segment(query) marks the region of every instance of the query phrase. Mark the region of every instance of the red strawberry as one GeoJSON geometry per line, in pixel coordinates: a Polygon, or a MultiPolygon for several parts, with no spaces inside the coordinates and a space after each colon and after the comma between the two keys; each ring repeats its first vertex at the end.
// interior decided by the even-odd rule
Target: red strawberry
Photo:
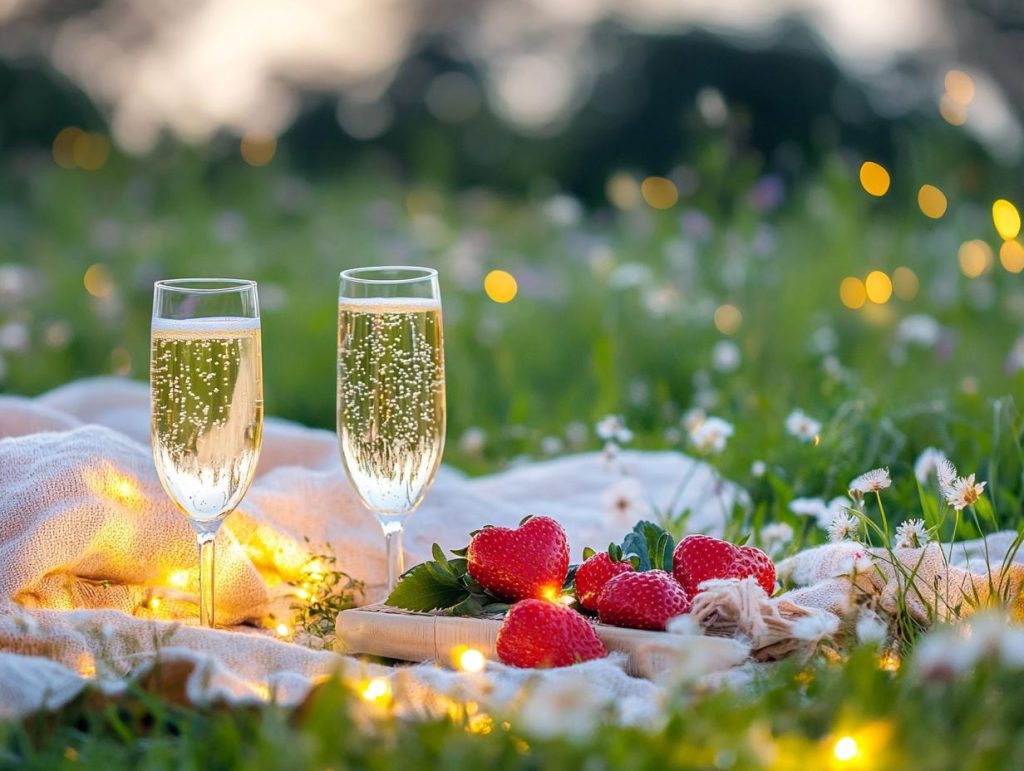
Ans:
{"type": "Polygon", "coordinates": [[[683,589],[669,573],[658,569],[642,572],[625,572],[615,576],[607,582],[598,599],[599,618],[603,623],[639,629],[664,630],[669,619],[689,612],[691,603],[683,589]]]}
{"type": "Polygon", "coordinates": [[[562,589],[569,568],[569,550],[565,531],[556,521],[548,517],[536,516],[528,519],[518,528],[486,527],[474,534],[467,552],[469,575],[487,589],[500,597],[514,601],[529,598],[552,598],[562,589]]]}
{"type": "Polygon", "coordinates": [[[691,599],[698,593],[700,584],[711,579],[742,578],[753,576],[761,587],[770,595],[774,592],[776,572],[771,560],[762,550],[749,546],[740,547],[725,541],[707,535],[691,535],[682,539],[676,547],[673,556],[673,574],[691,599]]]}
{"type": "Polygon", "coordinates": [[[496,646],[499,659],[507,665],[524,668],[539,667],[558,667],[607,656],[607,650],[592,626],[581,614],[564,605],[546,600],[526,599],[512,605],[497,634],[496,646]]]}
{"type": "Polygon", "coordinates": [[[627,561],[614,561],[608,552],[601,552],[591,556],[580,565],[575,575],[575,588],[581,606],[592,611],[597,610],[597,601],[602,589],[609,580],[620,573],[634,571],[633,565],[627,561]]]}

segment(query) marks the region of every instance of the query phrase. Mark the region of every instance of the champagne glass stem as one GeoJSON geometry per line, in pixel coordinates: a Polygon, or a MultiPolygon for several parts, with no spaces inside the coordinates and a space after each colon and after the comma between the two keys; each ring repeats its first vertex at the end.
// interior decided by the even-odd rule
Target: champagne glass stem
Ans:
{"type": "Polygon", "coordinates": [[[198,534],[200,565],[199,586],[200,604],[200,624],[205,627],[214,627],[214,582],[215,560],[215,532],[198,534]]]}
{"type": "Polygon", "coordinates": [[[404,572],[404,556],[402,544],[403,524],[401,520],[382,519],[381,523],[384,531],[386,541],[387,585],[388,595],[394,589],[398,579],[404,572]]]}

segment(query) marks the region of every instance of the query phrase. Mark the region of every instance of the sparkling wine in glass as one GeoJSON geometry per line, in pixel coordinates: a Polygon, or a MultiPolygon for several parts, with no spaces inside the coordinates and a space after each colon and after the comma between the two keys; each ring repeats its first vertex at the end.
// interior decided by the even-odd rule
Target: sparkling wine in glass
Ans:
{"type": "Polygon", "coordinates": [[[156,282],[155,287],[151,339],[151,433],[154,461],[162,485],[173,502],[188,517],[199,542],[200,572],[200,624],[214,626],[214,570],[216,533],[226,517],[236,508],[252,483],[261,447],[263,416],[261,341],[257,288],[253,281],[222,279],[183,279],[156,282]]]}
{"type": "Polygon", "coordinates": [[[401,537],[406,518],[416,509],[432,482],[441,460],[445,438],[445,384],[441,303],[436,270],[411,267],[354,268],[340,273],[338,332],[337,424],[342,463],[351,482],[365,506],[377,516],[386,537],[388,592],[404,570],[401,537]]]}

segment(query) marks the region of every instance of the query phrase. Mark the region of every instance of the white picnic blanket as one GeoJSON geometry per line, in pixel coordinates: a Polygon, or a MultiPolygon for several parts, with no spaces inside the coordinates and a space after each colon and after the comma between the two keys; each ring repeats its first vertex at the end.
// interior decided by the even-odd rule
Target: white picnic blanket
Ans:
{"type": "MultiPolygon", "coordinates": [[[[147,385],[111,377],[75,382],[36,398],[0,396],[0,717],[61,705],[95,677],[106,690],[118,691],[124,674],[142,672],[159,660],[191,701],[276,699],[289,705],[301,702],[319,676],[339,668],[354,677],[366,667],[353,659],[284,642],[253,630],[288,616],[290,581],[300,578],[312,552],[335,554],[338,568],[367,583],[367,601],[380,598],[385,572],[381,528],[355,497],[343,474],[333,433],[268,419],[258,474],[240,509],[230,516],[218,537],[216,580],[218,621],[242,631],[207,630],[190,626],[196,617],[197,549],[192,529],[167,498],[157,479],[149,449],[149,398],[147,385]]],[[[677,452],[626,452],[611,461],[600,452],[569,456],[474,479],[444,466],[426,500],[409,522],[406,539],[408,565],[425,558],[434,540],[447,548],[466,544],[469,532],[485,524],[514,526],[526,513],[545,513],[565,524],[575,560],[584,546],[619,540],[635,518],[637,504],[609,506],[625,477],[653,503],[665,508],[687,478],[678,504],[692,509],[691,526],[714,532],[738,493],[707,467],[677,452]]],[[[614,660],[591,663],[589,680],[630,710],[622,719],[642,722],[655,716],[662,691],[654,684],[625,676],[614,660]]],[[[401,672],[404,684],[417,683],[422,690],[466,687],[466,677],[423,665],[401,672]]],[[[486,675],[494,699],[510,692],[525,675],[491,664],[486,675]]],[[[541,676],[545,682],[565,676],[554,671],[541,676]]],[[[394,678],[396,672],[377,667],[371,671],[394,678]]]]}

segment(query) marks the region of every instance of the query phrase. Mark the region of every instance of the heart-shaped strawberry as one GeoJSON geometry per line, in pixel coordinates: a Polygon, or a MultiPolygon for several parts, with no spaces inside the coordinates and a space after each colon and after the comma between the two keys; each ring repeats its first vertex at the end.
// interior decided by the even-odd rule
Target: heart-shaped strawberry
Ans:
{"type": "Polygon", "coordinates": [[[691,535],[682,539],[675,548],[673,555],[673,573],[689,597],[693,598],[699,591],[700,584],[710,579],[742,578],[753,576],[769,596],[774,592],[776,574],[775,567],[770,558],[762,550],[749,546],[739,546],[707,535],[691,535]]]}
{"type": "Polygon", "coordinates": [[[485,588],[499,597],[514,601],[530,598],[552,598],[562,589],[569,568],[569,551],[567,537],[562,527],[550,517],[536,516],[528,519],[517,528],[485,527],[473,535],[467,554],[469,575],[485,588]]]}

